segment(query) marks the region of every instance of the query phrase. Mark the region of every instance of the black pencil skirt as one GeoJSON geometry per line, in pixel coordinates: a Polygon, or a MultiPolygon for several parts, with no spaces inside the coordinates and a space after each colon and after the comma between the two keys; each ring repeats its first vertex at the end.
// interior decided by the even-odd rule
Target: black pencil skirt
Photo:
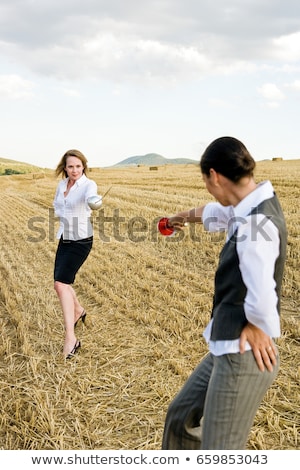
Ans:
{"type": "Polygon", "coordinates": [[[75,241],[71,240],[63,240],[62,237],[59,241],[56,253],[54,269],[54,280],[67,284],[73,284],[77,273],[79,269],[87,258],[91,250],[93,242],[93,236],[85,239],[75,241]]]}

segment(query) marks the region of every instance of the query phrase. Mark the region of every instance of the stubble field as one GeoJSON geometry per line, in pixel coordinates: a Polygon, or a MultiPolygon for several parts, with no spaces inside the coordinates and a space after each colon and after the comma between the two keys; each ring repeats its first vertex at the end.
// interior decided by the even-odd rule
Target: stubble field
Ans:
{"type": "MultiPolygon", "coordinates": [[[[53,288],[53,264],[57,241],[55,237],[57,224],[51,208],[57,181],[52,174],[46,173],[44,178],[35,178],[31,175],[0,176],[0,244],[0,392],[1,406],[0,449],[55,449],[160,449],[165,415],[169,403],[207,350],[202,334],[210,315],[215,267],[225,237],[206,233],[201,225],[187,229],[183,238],[164,238],[157,234],[156,223],[159,217],[197,206],[211,199],[205,189],[197,166],[165,166],[151,172],[147,166],[129,169],[92,169],[88,176],[97,182],[100,195],[112,187],[104,200],[102,212],[93,214],[95,232],[93,249],[87,261],[78,273],[74,287],[88,314],[86,326],[78,325],[77,334],[83,347],[73,360],[66,362],[62,357],[63,324],[61,310],[53,288]]],[[[299,266],[300,238],[299,233],[300,165],[298,161],[257,162],[256,181],[271,179],[285,212],[289,232],[288,251],[282,295],[282,337],[277,341],[281,357],[280,373],[274,385],[268,392],[257,414],[247,445],[247,449],[300,449],[299,382],[299,266]]]]}

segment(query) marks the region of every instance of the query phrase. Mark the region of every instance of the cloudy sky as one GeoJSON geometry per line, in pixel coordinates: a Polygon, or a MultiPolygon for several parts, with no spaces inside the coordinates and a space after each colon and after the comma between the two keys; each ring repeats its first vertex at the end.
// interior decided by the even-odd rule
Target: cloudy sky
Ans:
{"type": "Polygon", "coordinates": [[[158,0],[0,0],[0,156],[53,169],[66,149],[77,148],[87,156],[90,166],[109,166],[131,156],[155,152],[168,158],[183,157],[199,159],[206,146],[214,139],[223,135],[233,135],[244,142],[256,160],[280,156],[287,159],[300,158],[299,126],[300,118],[300,0],[158,0]]]}

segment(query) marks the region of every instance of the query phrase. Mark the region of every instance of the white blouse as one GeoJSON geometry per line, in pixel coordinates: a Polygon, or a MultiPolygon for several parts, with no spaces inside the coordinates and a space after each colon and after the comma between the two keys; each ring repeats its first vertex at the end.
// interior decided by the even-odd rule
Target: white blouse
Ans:
{"type": "Polygon", "coordinates": [[[53,203],[56,216],[60,218],[60,223],[57,235],[58,240],[62,235],[64,240],[78,240],[87,238],[93,235],[93,229],[90,218],[91,210],[87,203],[87,200],[90,196],[97,195],[97,186],[95,182],[87,178],[85,174],[83,174],[70,189],[66,197],[63,193],[66,191],[69,178],[66,178],[59,182],[53,203]]]}

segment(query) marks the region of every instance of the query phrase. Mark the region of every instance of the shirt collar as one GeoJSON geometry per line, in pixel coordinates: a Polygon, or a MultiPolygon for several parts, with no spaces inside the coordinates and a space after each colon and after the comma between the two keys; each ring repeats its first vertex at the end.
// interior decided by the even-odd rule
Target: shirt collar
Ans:
{"type": "MultiPolygon", "coordinates": [[[[80,186],[85,182],[87,178],[85,174],[83,173],[82,175],[75,183],[76,186],[80,186]]],[[[65,180],[65,185],[66,187],[69,180],[69,178],[68,176],[65,180]]]]}
{"type": "Polygon", "coordinates": [[[258,206],[262,202],[267,199],[273,198],[274,194],[274,189],[270,181],[266,180],[258,184],[255,190],[250,193],[236,206],[233,209],[236,217],[246,217],[250,213],[253,208],[258,206]]]}
{"type": "Polygon", "coordinates": [[[83,184],[87,178],[85,174],[83,173],[81,177],[76,181],[76,184],[79,186],[83,184]]]}

